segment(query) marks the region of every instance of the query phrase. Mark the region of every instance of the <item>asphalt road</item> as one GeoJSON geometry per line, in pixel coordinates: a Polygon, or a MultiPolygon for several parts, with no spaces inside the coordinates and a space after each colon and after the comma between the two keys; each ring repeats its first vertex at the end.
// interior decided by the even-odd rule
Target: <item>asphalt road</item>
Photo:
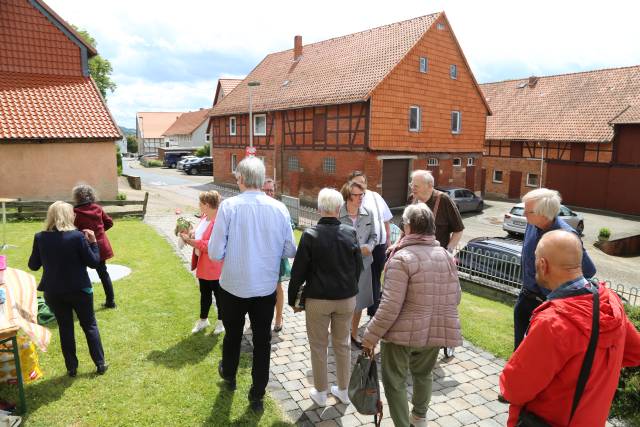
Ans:
{"type": "MultiPolygon", "coordinates": [[[[150,193],[148,210],[149,214],[164,214],[177,211],[186,213],[197,211],[199,193],[212,188],[212,176],[190,176],[174,169],[158,168],[143,168],[136,160],[125,160],[123,164],[123,173],[140,176],[143,184],[143,190],[150,193]]],[[[640,288],[640,256],[626,258],[609,256],[593,246],[599,229],[606,226],[612,230],[612,238],[640,234],[640,218],[632,219],[598,213],[578,211],[583,215],[585,226],[583,241],[588,254],[593,260],[598,270],[597,277],[602,280],[608,280],[615,284],[621,284],[628,288],[635,287],[640,288]]],[[[465,229],[461,243],[465,244],[471,239],[477,237],[507,236],[502,229],[503,216],[514,205],[509,202],[487,200],[483,213],[471,213],[463,214],[465,229]]]]}

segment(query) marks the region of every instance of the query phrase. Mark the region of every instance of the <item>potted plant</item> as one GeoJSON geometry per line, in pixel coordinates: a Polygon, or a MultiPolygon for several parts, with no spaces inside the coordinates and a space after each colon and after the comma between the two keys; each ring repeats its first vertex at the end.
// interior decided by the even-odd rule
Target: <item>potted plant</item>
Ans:
{"type": "Polygon", "coordinates": [[[598,239],[601,241],[608,241],[610,237],[611,233],[611,231],[606,227],[604,227],[599,230],[598,239]]]}

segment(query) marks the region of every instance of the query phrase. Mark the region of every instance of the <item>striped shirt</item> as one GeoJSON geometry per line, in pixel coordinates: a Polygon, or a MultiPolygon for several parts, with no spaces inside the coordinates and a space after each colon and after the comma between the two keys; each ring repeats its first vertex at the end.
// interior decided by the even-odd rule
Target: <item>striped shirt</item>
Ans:
{"type": "Polygon", "coordinates": [[[247,190],[237,196],[226,199],[220,204],[208,248],[209,257],[213,260],[224,260],[220,282],[221,287],[231,294],[241,298],[249,298],[270,295],[275,291],[279,276],[280,258],[295,256],[296,249],[288,211],[284,204],[256,190],[247,190]]]}

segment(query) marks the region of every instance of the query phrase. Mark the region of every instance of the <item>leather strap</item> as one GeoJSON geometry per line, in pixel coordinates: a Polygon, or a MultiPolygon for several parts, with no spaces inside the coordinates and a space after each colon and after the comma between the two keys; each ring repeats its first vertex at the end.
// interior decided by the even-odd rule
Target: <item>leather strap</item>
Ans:
{"type": "Polygon", "coordinates": [[[434,190],[434,191],[436,194],[436,199],[433,211],[434,218],[434,222],[437,215],[441,197],[441,192],[437,191],[439,190],[434,190]]]}

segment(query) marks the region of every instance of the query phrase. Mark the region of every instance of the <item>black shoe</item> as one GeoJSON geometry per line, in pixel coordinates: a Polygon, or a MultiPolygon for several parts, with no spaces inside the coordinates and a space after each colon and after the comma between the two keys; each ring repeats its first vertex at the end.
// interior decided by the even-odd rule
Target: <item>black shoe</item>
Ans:
{"type": "Polygon", "coordinates": [[[103,375],[108,369],[108,365],[106,364],[102,364],[97,366],[97,371],[95,372],[99,375],[103,375]]]}
{"type": "Polygon", "coordinates": [[[67,371],[68,375],[68,376],[73,378],[77,376],[77,369],[72,369],[67,371]]]}
{"type": "Polygon", "coordinates": [[[359,341],[351,336],[351,342],[356,348],[361,349],[363,348],[362,343],[363,342],[359,341]]]}
{"type": "Polygon", "coordinates": [[[230,379],[224,376],[222,366],[222,361],[220,361],[218,367],[218,373],[221,378],[224,382],[229,390],[232,391],[236,390],[236,380],[234,379],[230,379]]]}
{"type": "Polygon", "coordinates": [[[103,306],[101,307],[108,309],[115,309],[117,307],[115,303],[116,302],[106,302],[100,305],[103,306]]]}
{"type": "Polygon", "coordinates": [[[255,398],[250,395],[249,394],[250,409],[255,413],[262,413],[264,410],[263,398],[255,398]]]}

